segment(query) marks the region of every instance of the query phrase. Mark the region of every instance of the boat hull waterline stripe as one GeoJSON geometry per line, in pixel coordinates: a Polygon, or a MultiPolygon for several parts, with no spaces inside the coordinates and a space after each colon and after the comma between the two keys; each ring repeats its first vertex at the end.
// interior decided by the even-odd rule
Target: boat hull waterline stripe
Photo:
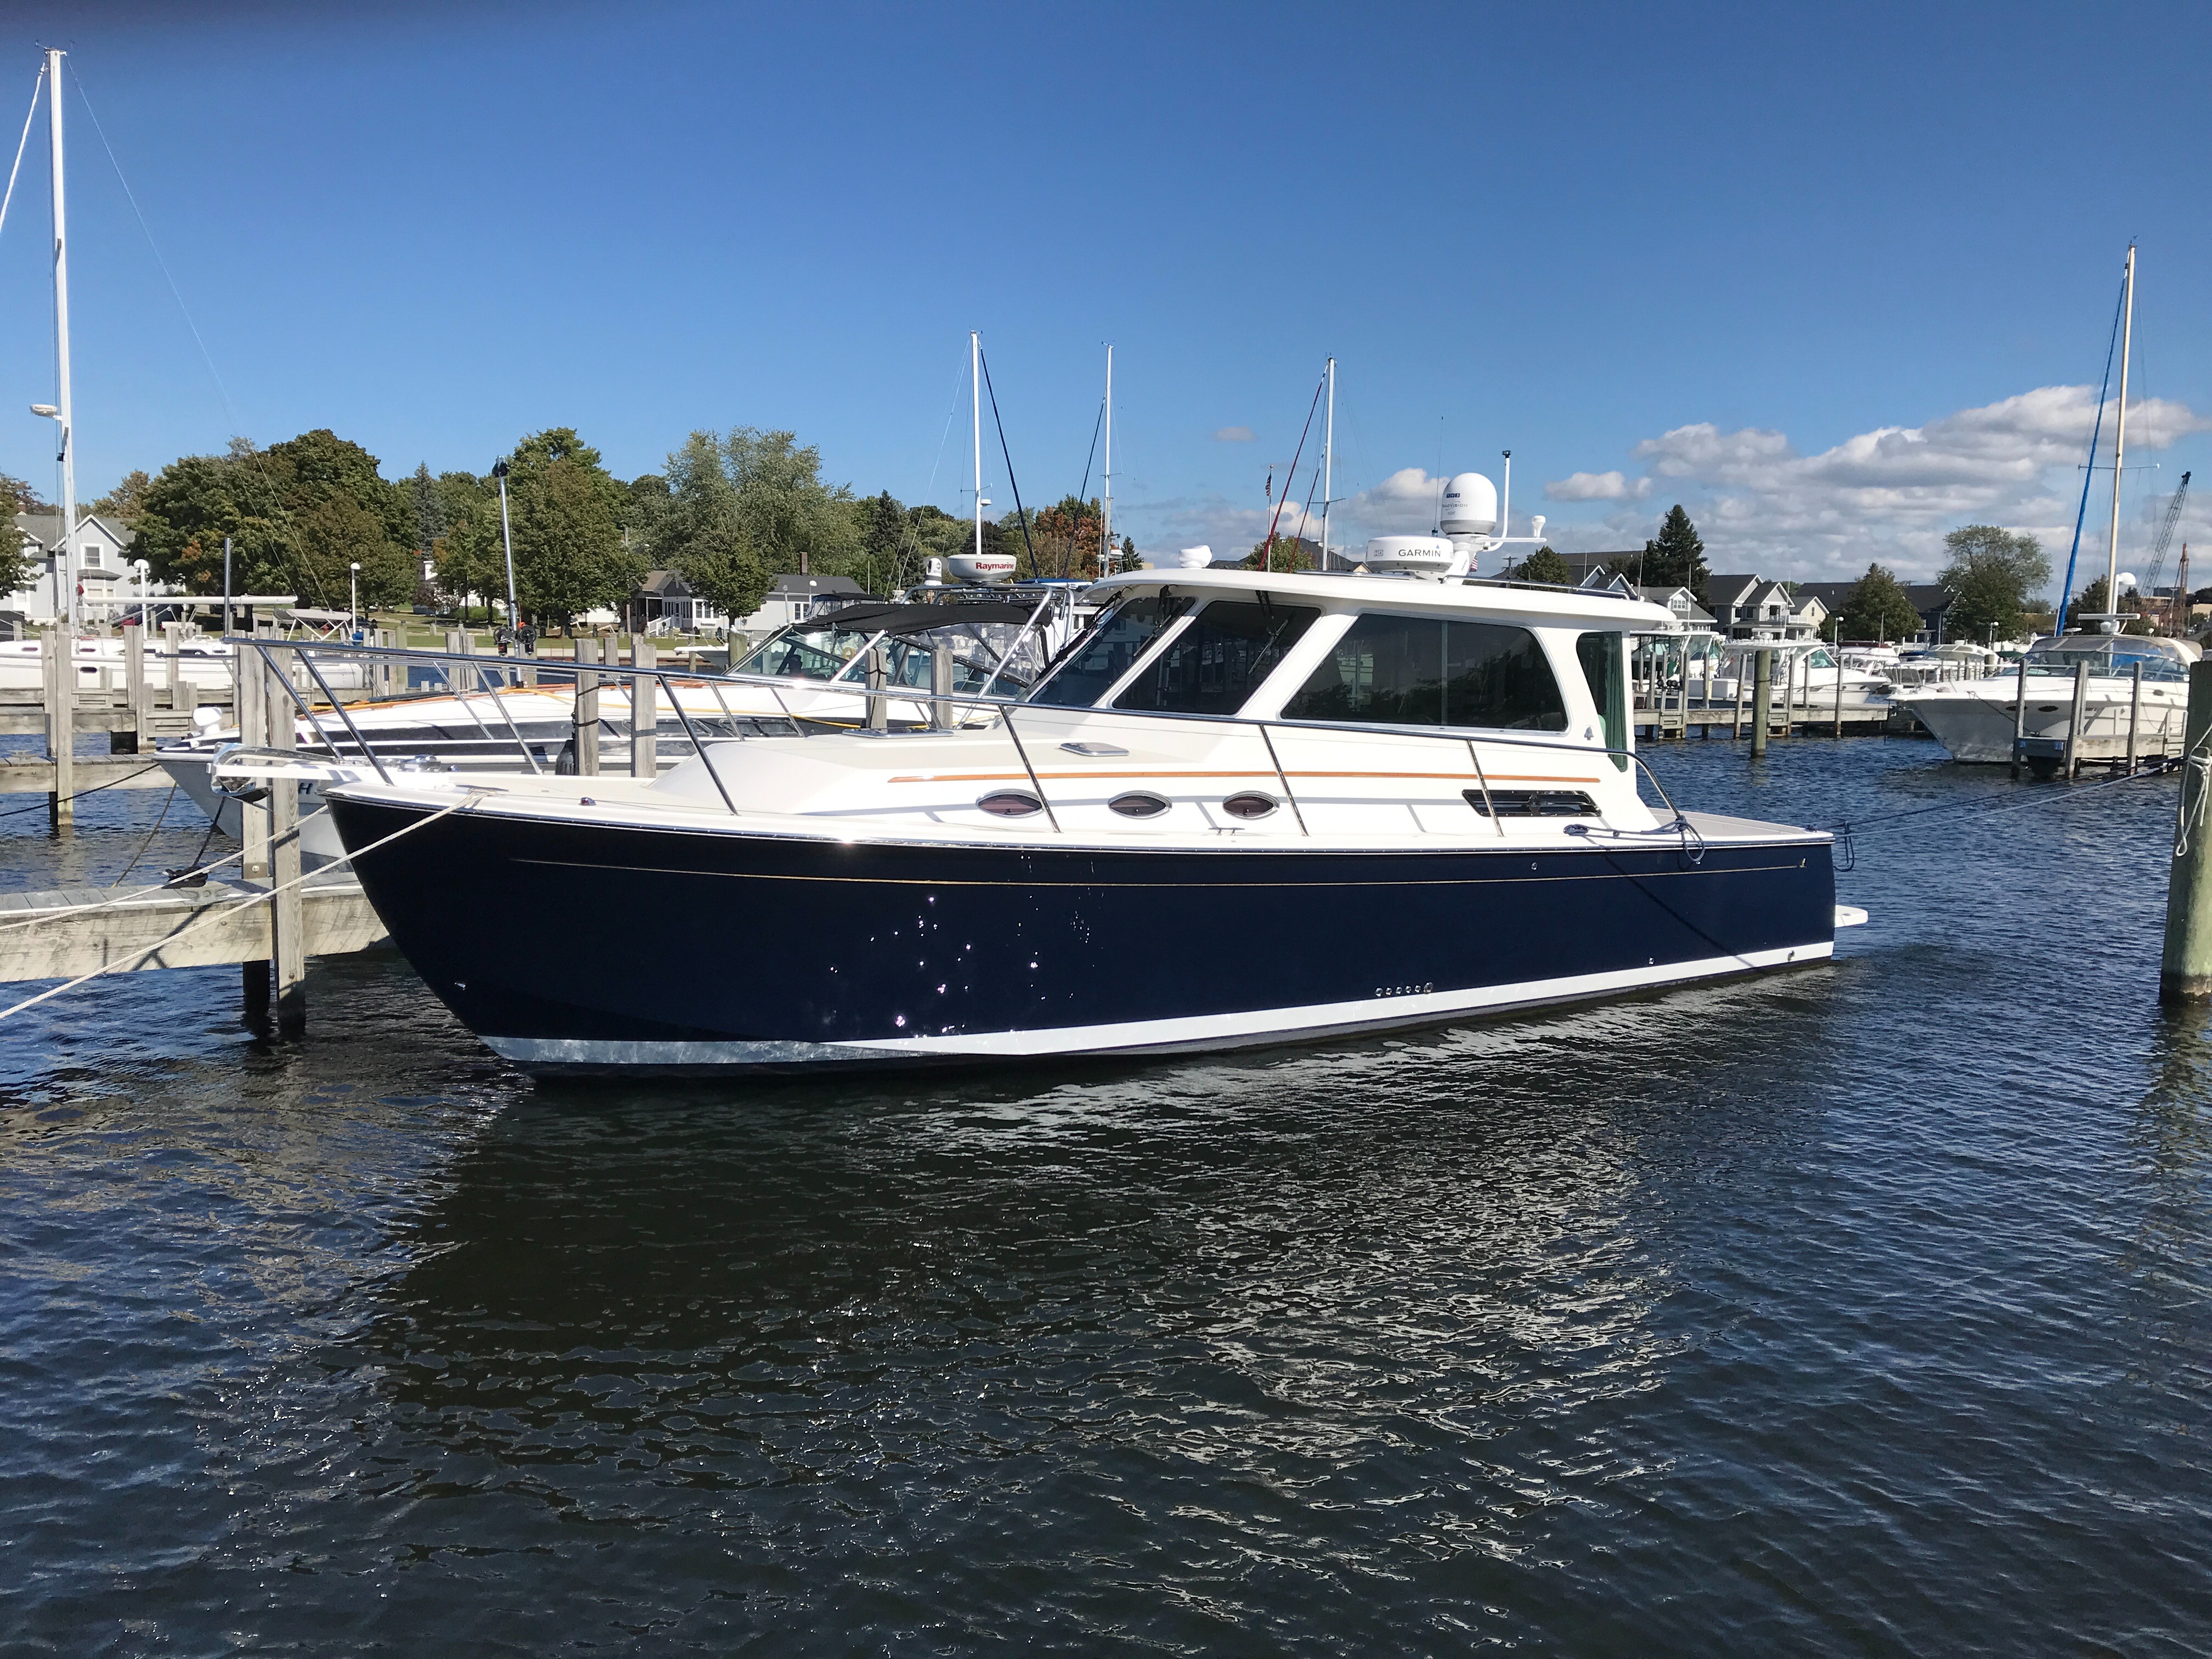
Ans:
{"type": "Polygon", "coordinates": [[[951,1036],[934,1036],[827,1043],[782,1041],[632,1042],[484,1036],[483,1041],[502,1057],[535,1071],[708,1071],[875,1064],[909,1065],[927,1060],[1131,1056],[1210,1050],[1385,1031],[1433,1024],[1457,1018],[1556,1004],[1825,961],[1832,956],[1832,944],[1820,945],[1500,987],[1212,1016],[951,1036]]]}

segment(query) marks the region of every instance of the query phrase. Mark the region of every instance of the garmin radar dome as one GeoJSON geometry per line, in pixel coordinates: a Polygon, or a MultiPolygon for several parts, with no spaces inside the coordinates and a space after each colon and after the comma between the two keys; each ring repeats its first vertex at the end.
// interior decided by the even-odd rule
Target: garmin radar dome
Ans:
{"type": "Polygon", "coordinates": [[[1380,536],[1368,541],[1361,562],[1370,573],[1403,574],[1440,580],[1451,574],[1460,555],[1452,540],[1438,535],[1416,536],[1380,536]]]}
{"type": "Polygon", "coordinates": [[[1017,560],[1011,555],[968,553],[949,556],[946,560],[947,571],[958,582],[993,586],[1007,581],[1016,574],[1017,560]]]}

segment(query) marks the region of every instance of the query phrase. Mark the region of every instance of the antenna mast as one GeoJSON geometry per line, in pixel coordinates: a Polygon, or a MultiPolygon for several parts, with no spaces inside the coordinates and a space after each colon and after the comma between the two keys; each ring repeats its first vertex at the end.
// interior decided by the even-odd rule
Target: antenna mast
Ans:
{"type": "Polygon", "coordinates": [[[2126,404],[2131,343],[2133,295],[2136,249],[2131,241],[2125,264],[2124,315],[2118,408],[2117,412],[2113,487],[2108,551],[2108,567],[2106,603],[2111,633],[2119,632],[2119,617],[2117,592],[2117,551],[2120,522],[2122,477],[2124,459],[2126,404]]]}
{"type": "Polygon", "coordinates": [[[61,572],[67,591],[63,608],[68,635],[74,636],[82,623],[82,605],[75,526],[74,440],[69,325],[64,120],[61,74],[64,52],[51,48],[46,54],[49,97],[58,387],[57,418],[59,428],[59,520],[63,556],[61,572]]]}
{"type": "Polygon", "coordinates": [[[1326,363],[1327,396],[1322,454],[1322,569],[1330,569],[1331,549],[1329,522],[1331,499],[1333,493],[1333,435],[1335,364],[1333,354],[1326,363]]]}
{"type": "Polygon", "coordinates": [[[1114,552],[1111,527],[1112,514],[1112,392],[1113,347],[1109,343],[1107,347],[1104,414],[1104,489],[1099,569],[1102,575],[1113,574],[1114,552]]]}
{"type": "Polygon", "coordinates": [[[971,416],[974,461],[974,551],[979,558],[983,551],[983,499],[981,495],[981,476],[980,426],[981,379],[980,371],[980,332],[971,331],[971,416]]]}

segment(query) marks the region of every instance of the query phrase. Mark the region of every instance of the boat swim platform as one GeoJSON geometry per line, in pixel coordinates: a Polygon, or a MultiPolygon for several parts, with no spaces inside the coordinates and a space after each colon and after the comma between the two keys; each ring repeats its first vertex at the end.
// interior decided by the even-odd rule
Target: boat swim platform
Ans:
{"type": "MultiPolygon", "coordinates": [[[[48,891],[0,894],[0,981],[70,979],[112,968],[125,971],[266,962],[272,953],[270,903],[250,902],[268,893],[266,884],[210,879],[203,887],[76,887],[48,891]]],[[[388,933],[356,879],[336,870],[325,878],[312,878],[300,888],[305,957],[354,953],[385,942],[388,933]]]]}

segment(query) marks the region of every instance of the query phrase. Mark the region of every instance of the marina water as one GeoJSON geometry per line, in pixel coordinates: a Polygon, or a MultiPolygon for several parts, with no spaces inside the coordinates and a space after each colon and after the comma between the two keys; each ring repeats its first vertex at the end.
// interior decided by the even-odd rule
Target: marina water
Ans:
{"type": "MultiPolygon", "coordinates": [[[[9,1652],[872,1652],[2186,1653],[2210,1640],[2212,1038],[2154,1006],[2173,781],[2065,796],[1905,740],[1793,741],[1753,771],[1737,744],[1679,744],[1651,753],[1677,800],[1807,824],[1957,805],[1869,828],[1838,896],[1873,913],[1826,969],[1404,1037],[1178,1062],[745,1085],[533,1087],[484,1050],[386,953],[317,964],[305,1043],[263,1048],[240,1029],[235,969],[145,973],[97,982],[0,1025],[5,1387],[0,1387],[0,1647],[9,1652]]],[[[113,878],[155,821],[158,792],[88,799],[74,842],[47,842],[38,811],[0,820],[0,881],[25,889],[113,878]]],[[[186,864],[202,829],[174,807],[140,869],[186,864]]],[[[1231,938],[1159,940],[1261,976],[1231,938]]]]}

